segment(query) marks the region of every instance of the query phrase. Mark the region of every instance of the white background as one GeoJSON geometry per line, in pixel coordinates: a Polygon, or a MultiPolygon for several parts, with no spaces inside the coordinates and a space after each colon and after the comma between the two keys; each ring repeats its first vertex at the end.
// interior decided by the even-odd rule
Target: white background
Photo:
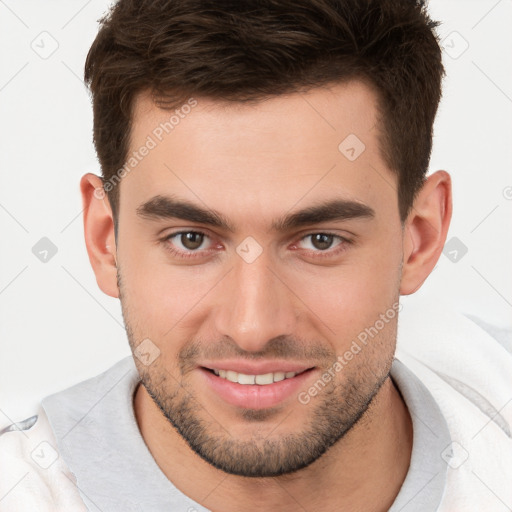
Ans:
{"type": "MultiPolygon", "coordinates": [[[[84,59],[97,31],[97,22],[109,4],[103,0],[75,1],[0,1],[0,139],[1,143],[0,224],[1,241],[0,262],[0,423],[7,424],[30,415],[40,398],[102,371],[129,352],[118,301],[102,294],[97,285],[85,251],[78,180],[86,172],[100,173],[92,144],[92,116],[89,97],[82,82],[84,59]],[[58,247],[58,253],[45,264],[35,257],[31,248],[43,237],[47,237],[58,247]],[[46,51],[59,46],[49,58],[41,58],[31,47],[46,51]]],[[[443,98],[436,124],[431,170],[444,169],[452,174],[454,189],[454,214],[448,239],[456,236],[469,250],[455,264],[445,254],[418,295],[443,299],[457,310],[476,315],[493,325],[510,328],[512,301],[511,271],[512,171],[512,106],[512,1],[435,0],[429,5],[433,18],[444,22],[438,30],[445,48],[444,59],[447,72],[443,98]]]]}

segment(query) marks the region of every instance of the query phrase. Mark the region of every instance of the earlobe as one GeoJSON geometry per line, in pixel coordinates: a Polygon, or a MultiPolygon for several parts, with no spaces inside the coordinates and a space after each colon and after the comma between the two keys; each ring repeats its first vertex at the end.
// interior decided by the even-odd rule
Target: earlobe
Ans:
{"type": "Polygon", "coordinates": [[[411,294],[418,290],[435,266],[443,249],[451,219],[452,207],[451,180],[449,174],[443,171],[437,171],[429,177],[417,195],[404,227],[403,248],[403,262],[400,292],[403,295],[411,294]]]}
{"type": "Polygon", "coordinates": [[[84,231],[86,247],[91,265],[95,274],[98,285],[103,292],[112,297],[119,298],[119,293],[117,282],[117,264],[116,245],[112,212],[108,199],[104,193],[101,178],[89,172],[81,178],[80,185],[83,206],[84,220],[84,231]]]}

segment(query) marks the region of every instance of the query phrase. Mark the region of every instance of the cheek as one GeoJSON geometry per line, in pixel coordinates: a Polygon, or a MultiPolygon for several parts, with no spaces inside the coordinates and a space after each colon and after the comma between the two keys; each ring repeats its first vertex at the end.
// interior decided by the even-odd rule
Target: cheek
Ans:
{"type": "MultiPolygon", "coordinates": [[[[193,321],[197,328],[203,304],[205,295],[214,288],[216,282],[219,278],[218,273],[211,267],[207,268],[200,265],[190,267],[174,265],[162,260],[157,261],[147,250],[147,256],[138,257],[133,251],[128,258],[123,258],[122,270],[123,300],[129,313],[130,317],[139,328],[144,330],[147,336],[152,336],[157,340],[165,340],[176,339],[177,335],[187,335],[189,322],[193,321]]],[[[153,249],[154,253],[161,249],[153,249]]]]}
{"type": "MultiPolygon", "coordinates": [[[[378,242],[356,252],[337,267],[317,269],[313,275],[304,280],[298,273],[294,280],[297,286],[296,292],[304,301],[336,335],[338,339],[348,340],[356,336],[366,328],[374,325],[381,315],[388,313],[392,320],[395,315],[399,293],[401,251],[396,241],[383,241],[379,244],[378,242]]],[[[389,329],[390,325],[386,323],[383,332],[389,329]]],[[[333,337],[331,332],[328,337],[333,337]]]]}

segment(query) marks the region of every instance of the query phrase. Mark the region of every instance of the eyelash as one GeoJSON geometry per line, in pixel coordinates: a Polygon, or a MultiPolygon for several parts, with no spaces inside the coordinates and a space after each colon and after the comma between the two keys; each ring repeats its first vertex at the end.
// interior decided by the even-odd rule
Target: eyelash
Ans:
{"type": "MultiPolygon", "coordinates": [[[[319,250],[311,252],[316,253],[315,258],[333,257],[343,252],[347,249],[347,246],[353,244],[353,241],[337,234],[326,231],[315,231],[307,234],[300,238],[299,242],[314,235],[321,234],[331,236],[341,241],[334,250],[328,249],[324,251],[319,250]]],[[[171,255],[184,259],[191,258],[200,257],[202,251],[193,251],[187,252],[178,250],[168,244],[170,240],[180,235],[190,233],[198,234],[208,238],[208,234],[199,230],[186,230],[184,231],[180,231],[167,235],[162,241],[171,255]]]]}

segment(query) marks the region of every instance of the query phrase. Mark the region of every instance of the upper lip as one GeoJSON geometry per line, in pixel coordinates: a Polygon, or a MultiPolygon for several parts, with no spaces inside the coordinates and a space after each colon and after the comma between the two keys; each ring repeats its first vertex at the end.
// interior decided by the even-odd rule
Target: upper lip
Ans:
{"type": "Polygon", "coordinates": [[[291,372],[300,373],[313,367],[302,363],[296,363],[288,361],[276,361],[276,360],[260,362],[257,363],[253,362],[238,360],[223,360],[221,361],[209,361],[205,362],[200,366],[213,370],[213,369],[222,370],[229,370],[248,375],[261,375],[269,373],[284,372],[291,372]]]}

